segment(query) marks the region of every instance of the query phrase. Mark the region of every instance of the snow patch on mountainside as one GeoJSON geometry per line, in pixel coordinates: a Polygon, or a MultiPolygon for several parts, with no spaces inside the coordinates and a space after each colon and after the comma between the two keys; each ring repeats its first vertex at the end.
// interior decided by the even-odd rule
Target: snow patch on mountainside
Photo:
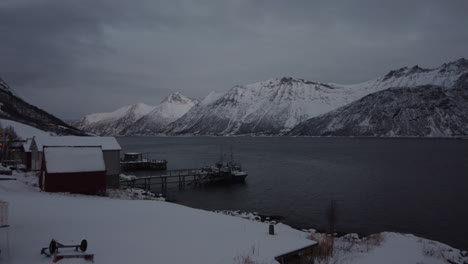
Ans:
{"type": "Polygon", "coordinates": [[[111,135],[113,136],[120,135],[122,130],[123,130],[148,113],[155,109],[155,106],[151,106],[141,103],[137,103],[137,104],[126,106],[118,109],[112,112],[98,113],[88,115],[82,118],[76,125],[79,129],[99,135],[111,135]]]}
{"type": "Polygon", "coordinates": [[[362,95],[390,88],[401,87],[413,87],[425,85],[434,85],[451,88],[462,75],[468,72],[468,60],[463,58],[456,61],[448,63],[445,63],[439,67],[432,69],[425,69],[418,66],[417,65],[410,68],[406,67],[391,71],[385,75],[372,80],[361,83],[350,85],[346,85],[332,84],[334,85],[355,90],[362,95]]]}
{"type": "Polygon", "coordinates": [[[189,98],[183,95],[178,92],[175,92],[166,98],[150,112],[138,120],[134,123],[128,126],[123,132],[123,134],[130,135],[138,134],[141,135],[153,135],[161,133],[165,130],[167,125],[173,122],[185,114],[193,107],[199,102],[189,98]]]}
{"type": "Polygon", "coordinates": [[[85,116],[83,121],[89,124],[101,122],[106,122],[115,121],[129,114],[129,110],[134,114],[136,118],[140,118],[154,109],[154,106],[150,106],[142,103],[138,103],[136,104],[122,107],[112,112],[96,113],[85,116]]]}

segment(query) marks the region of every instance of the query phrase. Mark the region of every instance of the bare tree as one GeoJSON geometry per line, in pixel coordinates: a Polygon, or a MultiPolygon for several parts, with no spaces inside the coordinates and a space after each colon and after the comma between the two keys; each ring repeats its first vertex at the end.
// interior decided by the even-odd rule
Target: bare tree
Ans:
{"type": "Polygon", "coordinates": [[[337,212],[336,201],[331,199],[329,207],[327,210],[326,216],[328,225],[328,233],[332,235],[336,232],[336,227],[337,215],[336,210],[337,212]]]}

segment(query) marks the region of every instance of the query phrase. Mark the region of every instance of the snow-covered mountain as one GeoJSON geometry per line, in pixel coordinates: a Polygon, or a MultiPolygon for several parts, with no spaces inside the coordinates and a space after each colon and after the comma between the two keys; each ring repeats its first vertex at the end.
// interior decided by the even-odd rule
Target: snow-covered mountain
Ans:
{"type": "Polygon", "coordinates": [[[113,136],[122,135],[122,133],[126,128],[134,123],[139,119],[150,112],[155,109],[155,106],[151,106],[141,103],[130,105],[122,107],[112,112],[96,113],[87,115],[74,125],[78,128],[85,131],[98,135],[104,135],[113,136]]]}
{"type": "Polygon", "coordinates": [[[432,85],[426,85],[407,88],[391,88],[368,95],[357,101],[320,116],[312,118],[300,124],[290,131],[289,135],[326,136],[419,136],[425,137],[438,136],[468,136],[468,73],[466,73],[450,88],[432,85]]]}
{"type": "Polygon", "coordinates": [[[369,94],[393,87],[414,87],[422,85],[438,85],[451,88],[461,75],[468,72],[468,61],[464,59],[445,64],[435,69],[424,69],[417,66],[410,68],[405,67],[395,71],[390,72],[384,76],[362,83],[350,85],[345,85],[330,83],[328,84],[286,77],[245,85],[239,85],[232,88],[223,94],[210,95],[201,103],[193,108],[185,115],[170,125],[166,133],[171,134],[221,135],[256,134],[283,134],[302,122],[308,119],[338,108],[361,98],[369,94]]]}
{"type": "Polygon", "coordinates": [[[168,134],[207,134],[220,135],[243,134],[276,134],[287,130],[317,113],[321,114],[352,101],[354,98],[347,88],[339,88],[330,85],[292,78],[284,77],[246,85],[239,85],[232,88],[223,94],[211,94],[180,119],[169,126],[168,134]]]}
{"type": "Polygon", "coordinates": [[[58,118],[35,106],[28,103],[16,95],[8,84],[1,79],[0,80],[0,118],[12,120],[21,123],[46,131],[53,132],[60,135],[84,135],[85,133],[74,128],[58,118]]]}
{"type": "Polygon", "coordinates": [[[199,102],[189,98],[177,92],[175,92],[166,98],[150,112],[142,117],[134,123],[128,126],[122,133],[128,135],[153,135],[162,133],[163,131],[167,129],[167,125],[175,121],[185,114],[194,106],[199,102]]]}
{"type": "Polygon", "coordinates": [[[414,87],[424,85],[435,85],[445,87],[452,87],[459,78],[464,74],[468,72],[468,60],[463,58],[456,61],[442,64],[441,66],[433,69],[425,69],[418,66],[417,65],[410,68],[406,67],[391,71],[388,74],[366,82],[352,85],[337,85],[337,86],[349,88],[355,90],[363,95],[393,87],[414,87]]]}
{"type": "Polygon", "coordinates": [[[241,135],[245,134],[258,135],[264,134],[271,135],[280,135],[286,133],[299,124],[311,118],[316,117],[360,99],[367,95],[390,88],[409,88],[427,85],[434,85],[450,89],[462,75],[468,73],[468,60],[461,59],[456,61],[444,64],[437,68],[431,69],[426,69],[415,66],[410,68],[406,67],[392,71],[385,75],[372,80],[357,84],[349,85],[315,82],[297,78],[285,77],[244,85],[237,85],[225,92],[212,92],[205,99],[198,103],[177,93],[173,94],[167,98],[156,107],[140,104],[124,107],[110,113],[99,113],[86,116],[78,124],[78,128],[100,135],[146,135],[165,134],[174,135],[183,134],[206,135],[241,135]]]}

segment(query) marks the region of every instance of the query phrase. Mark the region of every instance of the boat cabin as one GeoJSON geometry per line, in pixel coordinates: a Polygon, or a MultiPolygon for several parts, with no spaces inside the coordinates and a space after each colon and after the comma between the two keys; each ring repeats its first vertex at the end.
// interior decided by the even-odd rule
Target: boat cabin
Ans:
{"type": "Polygon", "coordinates": [[[142,161],[143,159],[142,153],[126,153],[125,152],[123,161],[128,162],[133,162],[142,161]]]}

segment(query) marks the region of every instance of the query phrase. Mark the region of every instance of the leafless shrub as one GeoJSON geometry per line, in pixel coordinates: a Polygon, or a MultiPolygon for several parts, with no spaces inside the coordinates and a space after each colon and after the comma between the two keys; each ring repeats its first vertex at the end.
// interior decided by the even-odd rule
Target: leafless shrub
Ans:
{"type": "Polygon", "coordinates": [[[314,234],[309,234],[308,238],[317,242],[317,246],[313,248],[312,254],[313,258],[317,260],[325,261],[329,259],[333,256],[334,248],[334,242],[335,238],[334,237],[330,235],[314,234]]]}
{"type": "Polygon", "coordinates": [[[381,233],[378,233],[370,235],[363,240],[366,251],[368,251],[374,248],[375,247],[380,246],[381,244],[384,240],[383,235],[382,237],[381,233]]]}
{"type": "Polygon", "coordinates": [[[3,132],[8,139],[9,140],[14,140],[19,139],[19,137],[16,132],[12,126],[7,126],[7,128],[6,126],[4,130],[3,128],[3,132]]]}

